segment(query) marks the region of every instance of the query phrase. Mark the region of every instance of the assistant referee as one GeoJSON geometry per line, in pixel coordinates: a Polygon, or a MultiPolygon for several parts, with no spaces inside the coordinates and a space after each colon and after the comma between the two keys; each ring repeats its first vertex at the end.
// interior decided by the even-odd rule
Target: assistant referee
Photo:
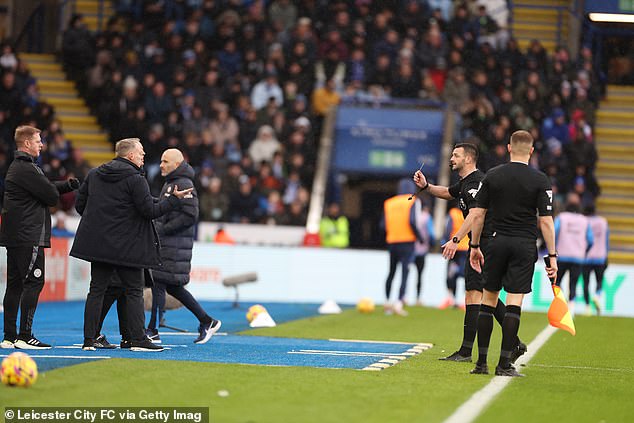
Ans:
{"type": "Polygon", "coordinates": [[[488,374],[487,357],[493,323],[493,316],[501,288],[508,292],[506,312],[502,325],[503,334],[500,358],[494,374],[501,376],[523,376],[511,364],[511,358],[520,324],[521,308],[524,295],[530,293],[534,267],[537,257],[536,243],[538,226],[546,243],[550,259],[550,267],[545,268],[549,278],[555,277],[557,272],[551,184],[545,174],[528,166],[529,159],[534,150],[532,136],[525,130],[512,133],[508,147],[511,162],[491,169],[483,179],[476,197],[476,207],[472,209],[474,220],[472,231],[470,263],[475,270],[481,272],[483,264],[486,278],[478,323],[478,339],[479,357],[472,374],[488,374]],[[485,258],[479,246],[486,210],[490,211],[495,232],[489,243],[485,258]]]}

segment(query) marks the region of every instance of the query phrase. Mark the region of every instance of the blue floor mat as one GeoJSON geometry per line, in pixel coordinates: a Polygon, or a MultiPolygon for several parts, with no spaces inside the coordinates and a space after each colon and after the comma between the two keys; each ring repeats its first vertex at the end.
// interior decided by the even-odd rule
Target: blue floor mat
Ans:
{"type": "MultiPolygon", "coordinates": [[[[418,354],[432,345],[423,344],[337,340],[318,340],[237,335],[235,332],[248,329],[248,323],[245,316],[248,305],[234,309],[229,302],[201,302],[209,314],[223,322],[220,332],[204,345],[193,344],[198,323],[194,316],[185,309],[171,310],[166,313],[166,321],[169,325],[190,331],[185,334],[160,328],[162,344],[167,349],[162,352],[135,352],[119,349],[111,350],[81,351],[84,302],[65,302],[61,303],[44,303],[38,309],[34,331],[37,337],[54,345],[53,349],[41,351],[25,351],[36,360],[40,371],[101,359],[116,358],[127,358],[165,360],[182,360],[202,362],[231,363],[273,366],[298,366],[376,370],[391,366],[410,356],[418,354]]],[[[278,323],[317,315],[318,304],[262,303],[278,323]]],[[[104,331],[113,343],[119,340],[116,315],[114,307],[104,323],[104,331]]],[[[0,356],[6,356],[11,350],[2,350],[0,356]]]]}

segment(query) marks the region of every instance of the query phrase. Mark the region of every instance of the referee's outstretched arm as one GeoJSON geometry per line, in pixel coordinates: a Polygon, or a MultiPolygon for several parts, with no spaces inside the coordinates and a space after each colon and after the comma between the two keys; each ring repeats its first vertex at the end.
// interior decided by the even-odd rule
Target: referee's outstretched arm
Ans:
{"type": "Polygon", "coordinates": [[[414,173],[413,180],[420,190],[421,191],[428,191],[429,194],[435,197],[447,200],[451,200],[455,198],[449,193],[448,187],[430,184],[422,172],[419,170],[414,173]]]}

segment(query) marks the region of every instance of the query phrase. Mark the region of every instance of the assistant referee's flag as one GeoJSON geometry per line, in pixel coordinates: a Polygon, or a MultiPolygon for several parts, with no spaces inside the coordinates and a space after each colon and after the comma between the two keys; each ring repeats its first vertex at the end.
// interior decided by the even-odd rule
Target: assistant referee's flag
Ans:
{"type": "MultiPolygon", "coordinates": [[[[556,285],[556,277],[551,279],[550,279],[554,297],[548,310],[547,316],[551,326],[564,330],[570,333],[574,336],[576,332],[575,326],[564,295],[560,287],[556,285]]],[[[548,268],[550,265],[550,260],[549,256],[544,256],[544,262],[548,268]]]]}
{"type": "Polygon", "coordinates": [[[552,286],[554,297],[548,310],[548,319],[551,326],[567,331],[574,336],[576,333],[574,322],[563,293],[560,287],[552,283],[552,286]]]}

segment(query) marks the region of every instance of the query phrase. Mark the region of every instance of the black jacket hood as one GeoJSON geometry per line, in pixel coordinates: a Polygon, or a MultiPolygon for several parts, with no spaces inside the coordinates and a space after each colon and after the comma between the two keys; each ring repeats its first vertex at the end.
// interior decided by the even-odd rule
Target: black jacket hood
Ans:
{"type": "Polygon", "coordinates": [[[189,179],[193,181],[195,175],[195,171],[186,161],[182,161],[180,165],[169,174],[165,177],[166,183],[180,178],[185,178],[189,179]]]}
{"type": "Polygon", "coordinates": [[[100,166],[96,172],[99,178],[105,182],[111,183],[115,183],[135,174],[143,174],[143,170],[128,160],[124,158],[117,157],[113,160],[100,166]]]}

